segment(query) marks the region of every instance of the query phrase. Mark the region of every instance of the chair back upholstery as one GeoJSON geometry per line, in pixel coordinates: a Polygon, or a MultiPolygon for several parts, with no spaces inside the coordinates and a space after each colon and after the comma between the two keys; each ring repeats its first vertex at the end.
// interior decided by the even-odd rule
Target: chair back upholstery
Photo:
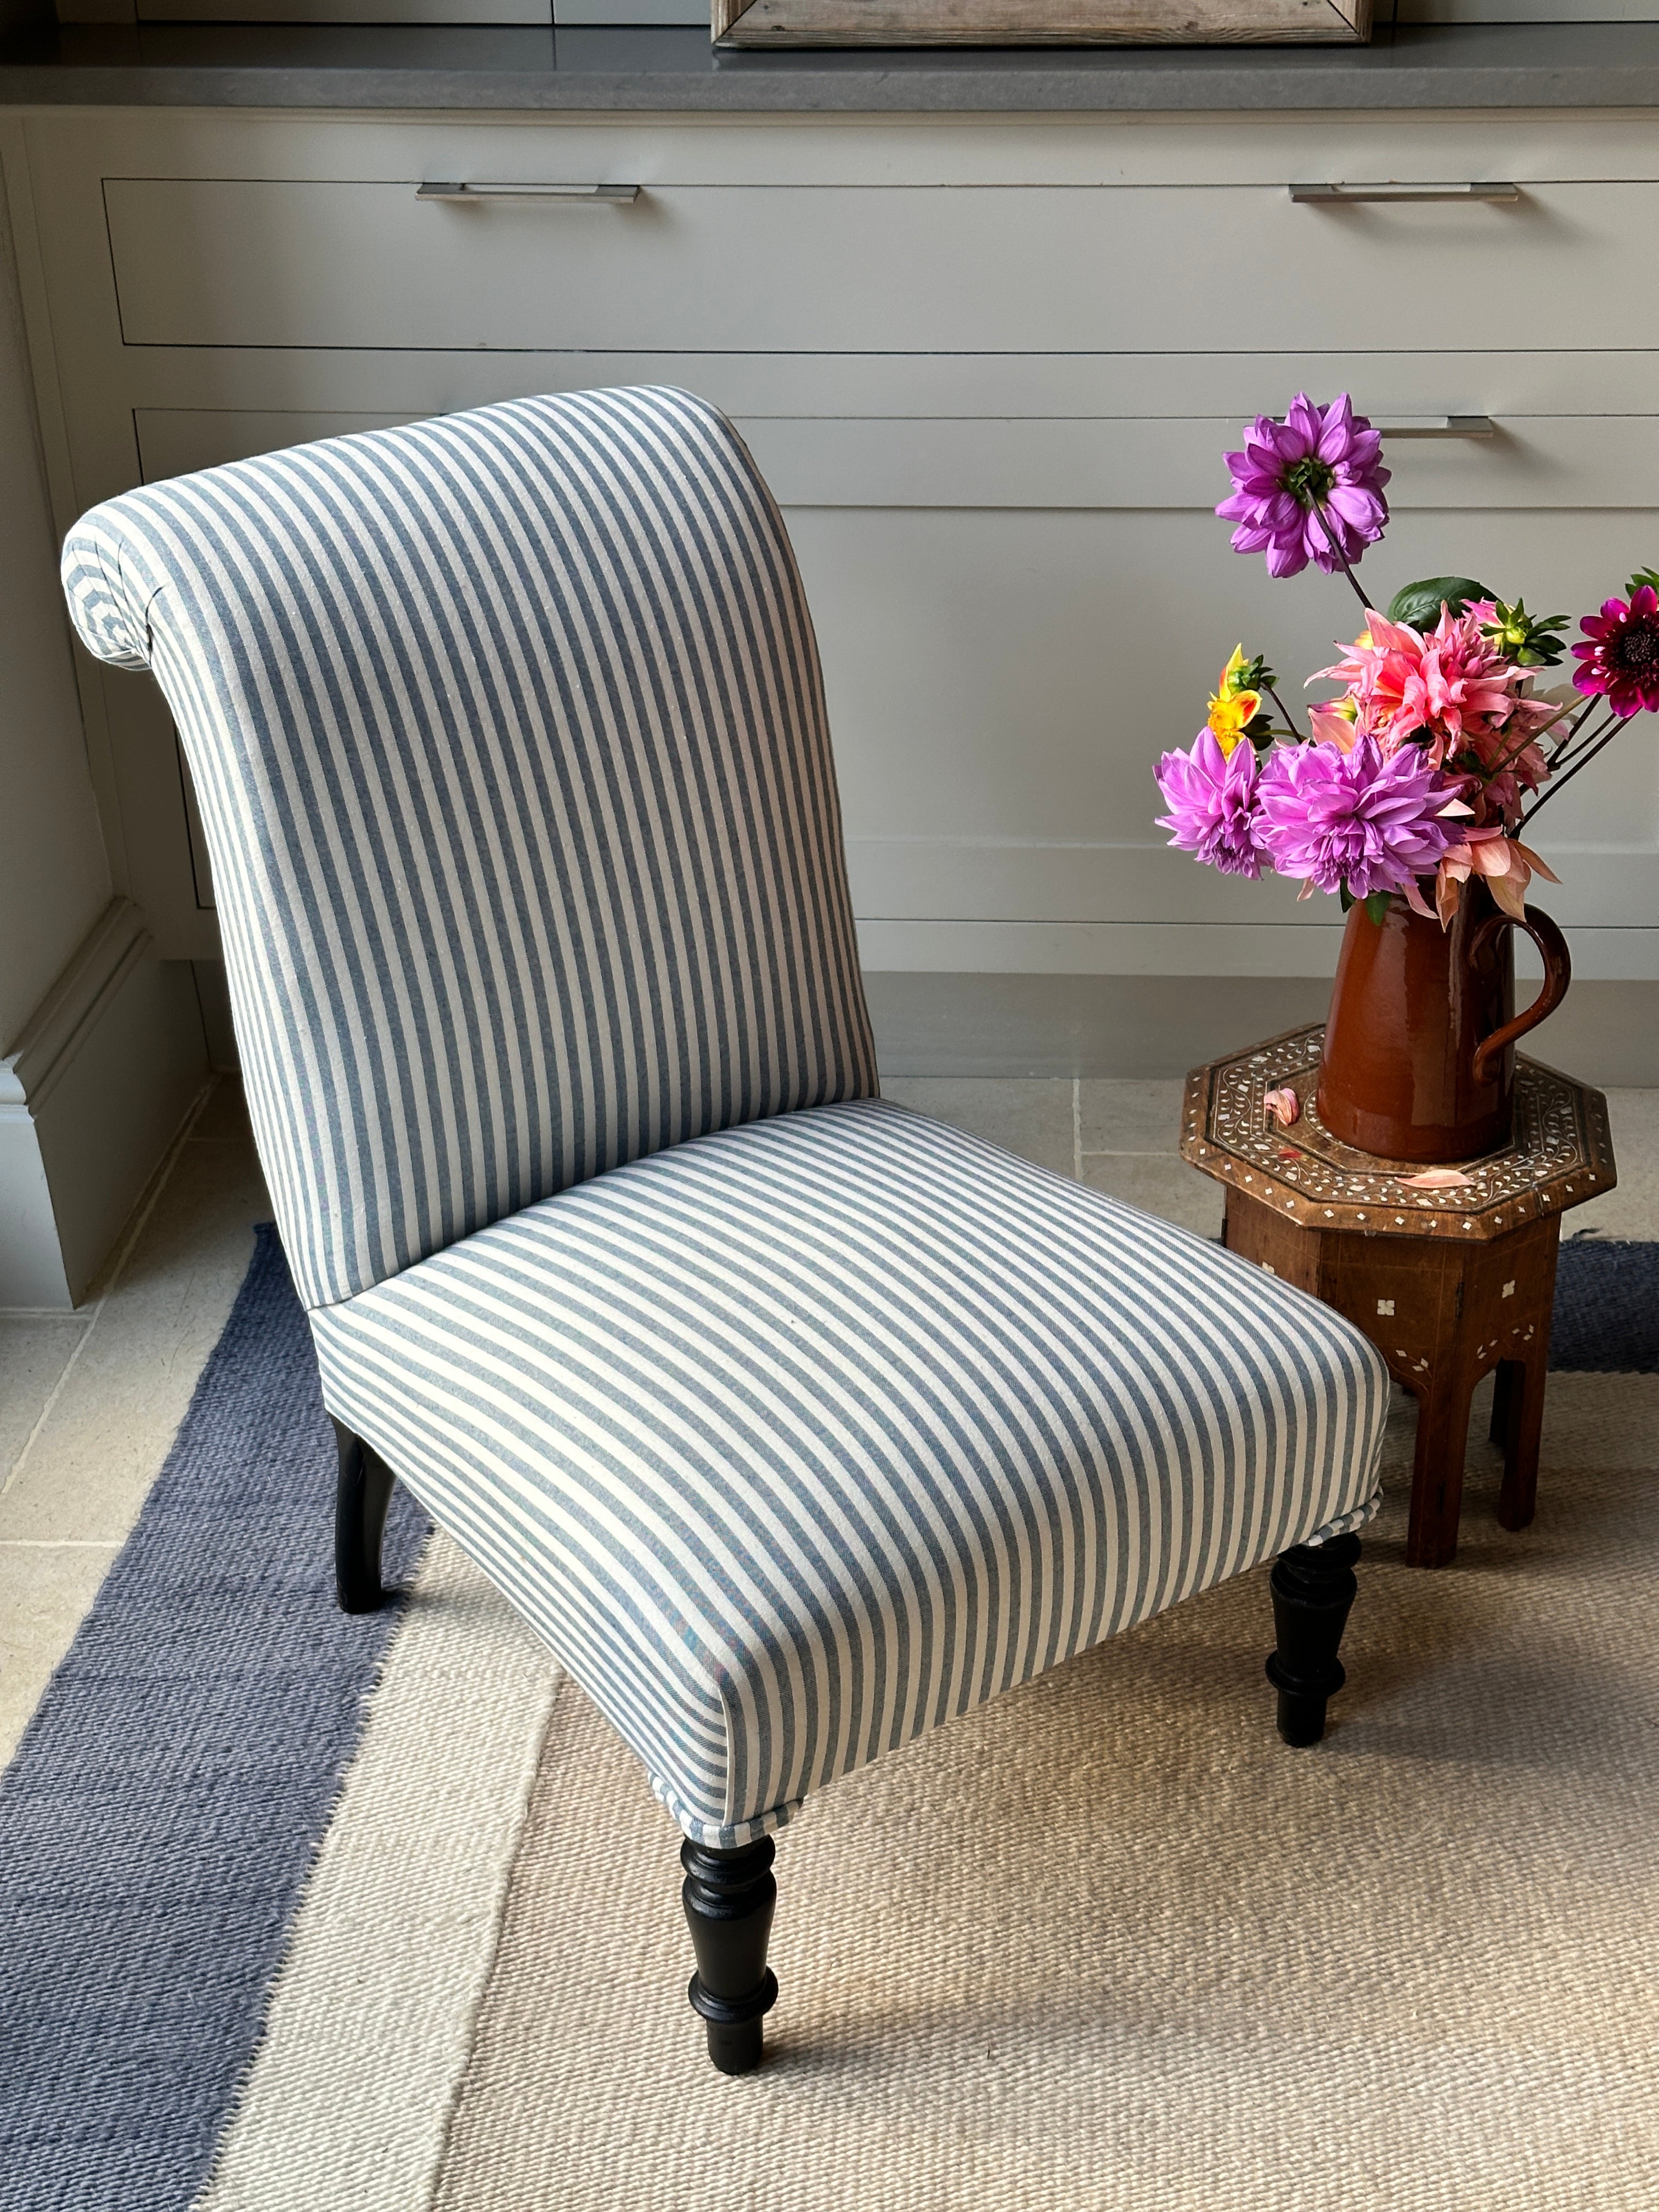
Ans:
{"type": "Polygon", "coordinates": [[[155,672],[180,732],[206,834],[248,1100],[286,1249],[307,1306],[338,1302],[501,1217],[627,1161],[731,1124],[874,1092],[877,1079],[855,951],[819,664],[799,575],[779,513],[740,439],[717,410],[682,392],[647,388],[526,399],[396,429],[324,441],[141,489],[89,512],[68,539],[64,577],[78,634],[101,660],[155,672]]]}

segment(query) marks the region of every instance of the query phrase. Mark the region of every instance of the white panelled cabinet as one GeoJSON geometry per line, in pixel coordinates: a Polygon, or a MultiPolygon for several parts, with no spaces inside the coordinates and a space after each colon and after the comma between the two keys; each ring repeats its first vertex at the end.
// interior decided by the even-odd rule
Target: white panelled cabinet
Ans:
{"type": "MultiPolygon", "coordinates": [[[[1320,666],[1356,625],[1346,586],[1312,575],[1279,584],[1229,551],[1220,455],[1248,415],[1346,387],[1390,436],[1395,525],[1363,572],[1382,595],[1421,574],[1470,573],[1540,607],[1583,611],[1659,553],[1659,292],[1643,277],[1659,211],[1659,128],[1638,118],[1517,116],[596,122],[34,111],[6,124],[6,176],[60,519],[141,482],[295,442],[533,392],[661,380],[700,391],[734,415],[787,510],[821,635],[866,958],[876,968],[1193,975],[1319,974],[1334,960],[1332,911],[1279,884],[1230,884],[1164,849],[1151,764],[1200,726],[1206,694],[1237,640],[1292,677],[1320,666]],[[1305,182],[1515,185],[1513,196],[1310,202],[1288,188],[1305,182]],[[418,194],[431,184],[639,186],[637,196],[418,194]]],[[[216,949],[210,882],[167,715],[147,684],[82,669],[106,811],[118,826],[129,884],[167,952],[200,957],[216,949]]],[[[1548,847],[1567,883],[1550,896],[1588,975],[1659,976],[1659,749],[1648,743],[1553,807],[1548,847]]]]}

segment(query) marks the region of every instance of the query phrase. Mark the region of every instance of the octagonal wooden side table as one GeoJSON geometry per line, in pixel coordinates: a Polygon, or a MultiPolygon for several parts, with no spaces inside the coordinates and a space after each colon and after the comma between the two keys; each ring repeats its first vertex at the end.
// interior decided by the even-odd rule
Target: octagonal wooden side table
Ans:
{"type": "Polygon", "coordinates": [[[1517,1058],[1514,1137],[1508,1147],[1460,1167],[1466,1182],[1447,1189],[1411,1187],[1420,1165],[1382,1160],[1339,1143],[1321,1126],[1315,1104],[1323,1024],[1300,1030],[1193,1071],[1187,1082],[1180,1146],[1184,1158],[1226,1187],[1225,1245],[1343,1313],[1379,1347],[1395,1377],[1417,1396],[1419,1418],[1407,1556],[1408,1565],[1441,1566],[1455,1556],[1470,1400],[1480,1378],[1497,1370],[1492,1435],[1505,1454],[1498,1519],[1508,1529],[1524,1528],[1533,1517],[1561,1214],[1617,1183],[1605,1100],[1600,1093],[1540,1064],[1517,1058]],[[1301,1102],[1300,1119],[1286,1128],[1265,1112],[1265,1093],[1291,1089],[1301,1102]]]}

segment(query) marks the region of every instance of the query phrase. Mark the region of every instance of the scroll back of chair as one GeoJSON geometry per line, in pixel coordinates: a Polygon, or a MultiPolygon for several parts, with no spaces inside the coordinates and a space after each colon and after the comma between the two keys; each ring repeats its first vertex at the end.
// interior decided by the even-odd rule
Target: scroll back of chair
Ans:
{"type": "Polygon", "coordinates": [[[792,551],[776,508],[737,434],[713,408],[684,392],[645,388],[517,401],[402,428],[325,441],[142,489],[91,511],[69,538],[64,575],[79,635],[102,660],[154,671],[179,729],[205,827],[250,1108],[290,1263],[307,1306],[338,1301],[501,1217],[627,1160],[723,1127],[875,1090],[816,645],[792,551]]]}

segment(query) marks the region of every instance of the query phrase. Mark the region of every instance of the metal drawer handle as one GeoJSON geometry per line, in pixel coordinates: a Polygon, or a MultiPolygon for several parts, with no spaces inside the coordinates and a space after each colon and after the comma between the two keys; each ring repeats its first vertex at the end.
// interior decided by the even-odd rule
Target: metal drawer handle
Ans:
{"type": "Polygon", "coordinates": [[[1401,417],[1391,422],[1375,422],[1372,426],[1384,439],[1445,439],[1474,440],[1492,439],[1498,435],[1497,425],[1489,416],[1474,414],[1401,417]]]}
{"type": "Polygon", "coordinates": [[[1325,204],[1450,201],[1515,204],[1522,198],[1519,187],[1512,182],[1491,181],[1439,184],[1381,183],[1292,183],[1287,187],[1291,201],[1299,204],[1325,204]]]}
{"type": "Polygon", "coordinates": [[[641,187],[635,184],[488,183],[423,181],[416,186],[417,199],[453,201],[491,199],[528,199],[560,201],[585,205],[630,205],[640,197],[641,187]]]}

